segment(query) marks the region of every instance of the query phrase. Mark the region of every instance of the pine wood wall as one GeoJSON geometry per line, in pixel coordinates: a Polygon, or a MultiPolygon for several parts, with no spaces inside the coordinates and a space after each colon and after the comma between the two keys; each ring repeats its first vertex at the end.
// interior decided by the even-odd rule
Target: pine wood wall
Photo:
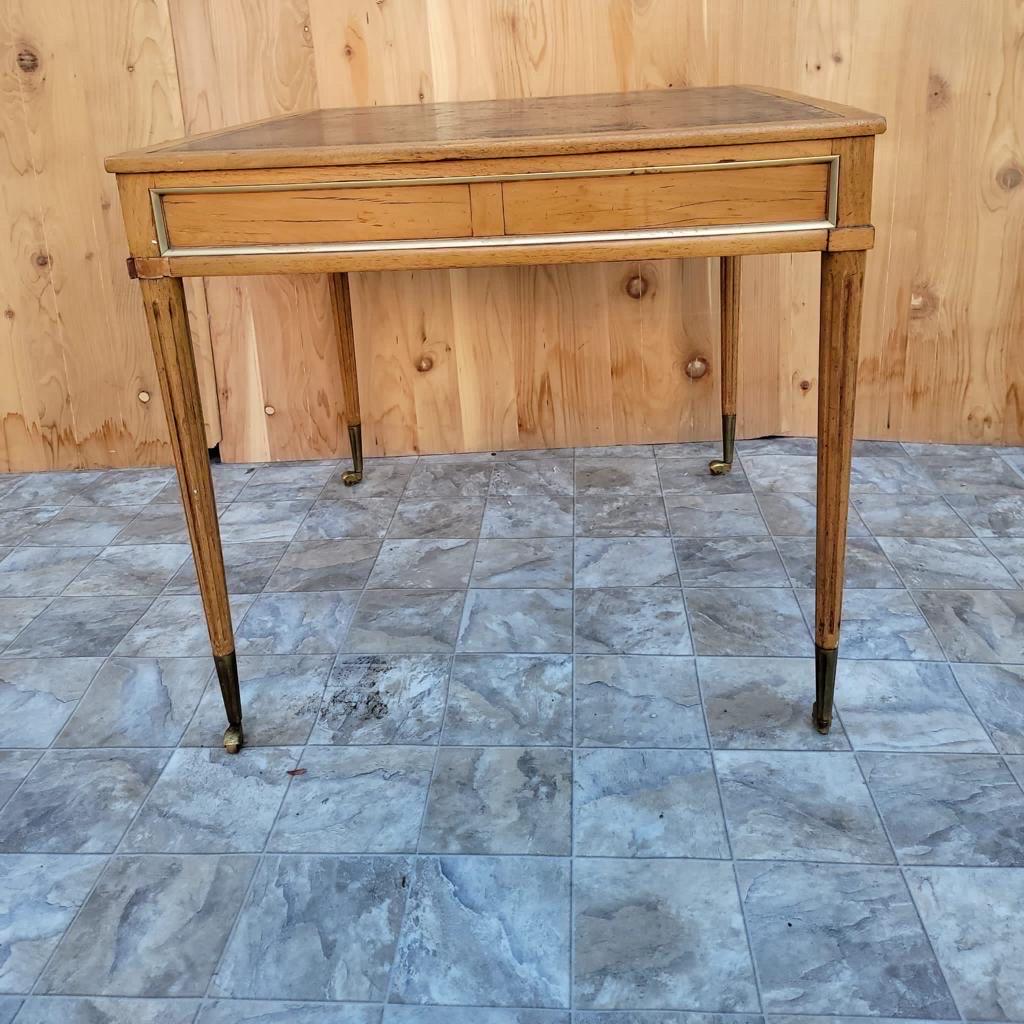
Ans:
{"type": "MultiPolygon", "coordinates": [[[[464,99],[738,82],[780,86],[880,111],[890,128],[878,141],[874,209],[878,245],[869,261],[858,421],[859,437],[1024,444],[1024,4],[1015,0],[93,0],[0,0],[0,223],[8,238],[0,250],[0,470],[168,463],[159,397],[136,286],[127,280],[116,190],[100,161],[109,152],[244,120],[320,106],[464,99]]],[[[352,282],[368,452],[395,453],[693,439],[715,436],[718,427],[717,266],[713,260],[356,276],[352,282]],[[700,355],[711,369],[692,381],[685,364],[700,355]]],[[[337,360],[322,277],[199,281],[190,286],[191,316],[203,374],[209,437],[230,461],[334,456],[345,450],[337,360]]],[[[817,256],[746,259],[744,263],[740,434],[813,433],[816,395],[817,256]]]]}

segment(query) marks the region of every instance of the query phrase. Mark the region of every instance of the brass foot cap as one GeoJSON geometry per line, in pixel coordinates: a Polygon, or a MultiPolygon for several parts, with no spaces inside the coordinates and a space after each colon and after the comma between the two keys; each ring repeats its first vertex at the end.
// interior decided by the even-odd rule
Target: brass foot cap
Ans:
{"type": "Polygon", "coordinates": [[[225,730],[223,742],[226,752],[237,755],[243,743],[243,736],[242,727],[240,726],[230,726],[225,730]]]}
{"type": "Polygon", "coordinates": [[[728,474],[731,470],[732,463],[716,459],[711,461],[709,464],[709,469],[711,474],[716,476],[728,474]]]}
{"type": "Polygon", "coordinates": [[[358,483],[362,480],[363,476],[362,472],[350,471],[346,471],[342,476],[342,481],[345,486],[352,486],[358,483]]]}
{"type": "Polygon", "coordinates": [[[819,718],[817,702],[815,702],[812,708],[812,720],[818,732],[823,735],[828,735],[831,727],[831,719],[823,721],[819,718]]]}

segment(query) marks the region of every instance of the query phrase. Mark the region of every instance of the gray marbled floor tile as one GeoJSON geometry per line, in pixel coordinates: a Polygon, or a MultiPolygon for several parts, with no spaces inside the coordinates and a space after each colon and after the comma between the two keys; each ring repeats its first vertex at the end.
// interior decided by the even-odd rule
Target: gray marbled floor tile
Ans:
{"type": "Polygon", "coordinates": [[[747,538],[735,536],[731,537],[690,538],[675,539],[674,546],[682,586],[749,587],[789,587],[789,579],[772,539],[768,536],[747,538]]]}
{"type": "Polygon", "coordinates": [[[119,469],[103,473],[97,480],[76,494],[70,501],[71,506],[89,505],[96,506],[120,506],[144,504],[153,501],[166,486],[175,482],[175,472],[173,468],[145,468],[141,469],[119,469]]]}
{"type": "Polygon", "coordinates": [[[61,730],[103,662],[101,658],[41,658],[35,659],[1,658],[0,663],[0,747],[47,747],[61,730]]]}
{"type": "Polygon", "coordinates": [[[25,627],[51,603],[51,598],[0,598],[0,652],[4,652],[5,647],[11,643],[25,627]]]}
{"type": "Polygon", "coordinates": [[[4,804],[17,789],[40,757],[40,751],[29,749],[21,750],[9,749],[0,751],[0,807],[4,804]]]}
{"type": "MultiPolygon", "coordinates": [[[[845,563],[846,569],[846,586],[858,589],[894,589],[902,587],[902,583],[878,541],[870,537],[850,537],[847,542],[845,563]]],[[[780,537],[777,542],[781,555],[795,588],[813,589],[815,585],[815,542],[814,538],[792,537],[780,537]]]]}
{"type": "Polygon", "coordinates": [[[337,461],[303,461],[260,465],[249,476],[246,483],[234,500],[240,502],[263,501],[271,502],[290,501],[304,501],[316,499],[331,476],[342,471],[337,461]]]}
{"type": "Polygon", "coordinates": [[[570,1024],[570,1014],[568,1010],[519,1009],[469,1007],[451,1007],[403,1006],[390,1003],[385,1009],[384,1024],[570,1024]]]}
{"type": "Polygon", "coordinates": [[[121,530],[127,526],[144,506],[132,505],[121,507],[95,507],[70,505],[31,533],[26,539],[25,544],[41,547],[46,546],[66,547],[75,546],[101,546],[111,543],[121,530]]]}
{"type": "Polygon", "coordinates": [[[382,746],[365,747],[309,747],[302,755],[302,773],[292,780],[266,848],[270,851],[324,853],[415,853],[435,755],[434,747],[382,746]]]}
{"type": "Polygon", "coordinates": [[[854,499],[854,505],[863,520],[877,537],[972,537],[972,530],[943,497],[917,494],[904,495],[892,494],[864,494],[854,499]]]}
{"type": "Polygon", "coordinates": [[[0,996],[0,1024],[12,1024],[14,1019],[22,1005],[23,1001],[20,996],[0,996]]]}
{"type": "Polygon", "coordinates": [[[70,547],[56,548],[23,546],[12,551],[0,561],[0,597],[35,597],[59,595],[64,589],[103,549],[96,547],[70,547]]]}
{"type": "Polygon", "coordinates": [[[421,852],[488,854],[542,854],[566,856],[571,853],[571,812],[572,756],[569,750],[547,747],[443,747],[439,752],[428,797],[419,848],[421,852]]]}
{"type": "MultiPolygon", "coordinates": [[[[670,493],[689,495],[731,495],[751,492],[751,486],[743,467],[737,461],[728,475],[714,476],[708,471],[708,457],[688,458],[658,458],[657,463],[662,489],[667,499],[670,493]]],[[[720,454],[716,450],[714,458],[720,454]]]]}
{"type": "Polygon", "coordinates": [[[267,592],[318,592],[362,588],[368,579],[381,544],[377,540],[365,538],[294,542],[288,546],[266,584],[267,592]]]}
{"type": "Polygon", "coordinates": [[[808,652],[810,640],[808,631],[793,593],[783,589],[689,589],[685,593],[689,620],[697,655],[745,656],[799,656],[808,652]]]}
{"type": "Polygon", "coordinates": [[[35,997],[28,1000],[18,1020],[19,1024],[192,1024],[201,1004],[199,999],[129,999],[98,997],[35,997]]]}
{"type": "Polygon", "coordinates": [[[815,455],[767,454],[746,455],[741,453],[742,466],[755,493],[800,493],[812,495],[816,492],[816,459],[815,455]]]}
{"type": "Polygon", "coordinates": [[[293,748],[247,748],[244,758],[216,748],[184,748],[175,750],[119,848],[122,853],[226,853],[262,851],[291,778],[287,773],[296,767],[299,751],[293,748]]]}
{"type": "Polygon", "coordinates": [[[581,1008],[620,1008],[634,1007],[753,1012],[758,1011],[757,991],[730,864],[714,861],[580,859],[574,865],[575,1005],[581,1008]]]}
{"type": "Polygon", "coordinates": [[[287,543],[293,539],[312,503],[308,501],[254,501],[233,503],[219,515],[221,537],[225,543],[268,542],[287,543]]]}
{"type": "Polygon", "coordinates": [[[858,865],[760,864],[748,862],[736,864],[741,897],[759,978],[763,1008],[769,1012],[840,1014],[954,1019],[958,1015],[898,869],[858,865]]]}
{"type": "Polygon", "coordinates": [[[1024,539],[1014,538],[994,538],[985,540],[985,547],[996,556],[1005,567],[1014,577],[1018,585],[1024,584],[1024,539]]]}
{"type": "MultiPolygon", "coordinates": [[[[654,457],[656,446],[644,444],[624,444],[618,445],[583,446],[574,448],[574,453],[577,458],[593,459],[604,458],[612,458],[649,459],[654,457]]],[[[664,444],[657,447],[666,447],[664,444]]]]}
{"type": "Polygon", "coordinates": [[[139,996],[200,996],[204,993],[256,865],[256,856],[129,856],[112,858],[41,978],[37,991],[43,994],[58,993],[139,996]]]}
{"type": "Polygon", "coordinates": [[[211,664],[208,658],[113,658],[106,661],[56,741],[57,747],[146,747],[175,746],[181,738],[195,711],[211,673],[211,664]]]}
{"type": "Polygon", "coordinates": [[[693,653],[682,591],[674,588],[612,588],[608,589],[577,589],[574,593],[575,615],[574,624],[575,652],[597,654],[606,653],[688,655],[693,653]]]}
{"type": "Polygon", "coordinates": [[[1004,760],[1010,770],[1023,790],[1024,790],[1024,755],[1016,755],[1012,756],[1006,755],[1004,760]]]}
{"type": "Polygon", "coordinates": [[[909,456],[954,456],[962,458],[971,458],[979,456],[992,456],[1008,449],[989,445],[965,443],[961,444],[921,443],[904,441],[901,446],[909,456]]]}
{"type": "MultiPolygon", "coordinates": [[[[253,464],[226,464],[215,462],[210,467],[216,501],[222,507],[236,498],[258,467],[253,464]]],[[[180,505],[180,488],[176,479],[172,479],[153,499],[154,504],[164,503],[180,505]]]]}
{"type": "Polygon", "coordinates": [[[671,494],[666,497],[665,502],[672,534],[677,537],[756,537],[766,535],[768,531],[753,495],[747,493],[730,495],[693,495],[671,494]]]}
{"type": "Polygon", "coordinates": [[[0,812],[0,852],[97,853],[113,851],[166,763],[169,755],[165,750],[53,750],[44,754],[19,790],[0,812]]]}
{"type": "Polygon", "coordinates": [[[394,971],[389,1002],[532,1007],[565,1007],[569,1006],[570,912],[570,871],[568,861],[548,858],[438,857],[418,860],[394,971]]]}
{"type": "MultiPolygon", "coordinates": [[[[325,686],[333,663],[333,655],[282,655],[274,656],[238,657],[240,692],[244,712],[245,747],[301,745],[306,742],[316,720],[325,686]]],[[[183,745],[221,747],[225,722],[225,713],[218,683],[211,679],[182,741],[183,745]]]]}
{"type": "Polygon", "coordinates": [[[365,656],[345,655],[338,657],[331,673],[310,742],[332,744],[435,744],[441,731],[451,659],[435,654],[418,655],[365,656]]]}
{"type": "Polygon", "coordinates": [[[510,496],[506,495],[496,495],[488,497],[481,529],[481,538],[569,537],[573,535],[573,498],[565,496],[533,495],[510,496]]]}
{"type": "Polygon", "coordinates": [[[380,540],[385,536],[396,507],[396,499],[384,498],[364,498],[357,500],[345,500],[315,502],[292,539],[298,542],[318,540],[336,540],[346,538],[368,538],[380,540]]]}
{"type": "Polygon", "coordinates": [[[998,456],[962,456],[937,454],[920,456],[914,460],[920,470],[934,483],[934,489],[946,494],[997,495],[1019,494],[1024,491],[1024,479],[1019,475],[998,456]]]}
{"type": "Polygon", "coordinates": [[[370,1001],[383,999],[405,906],[412,861],[404,857],[276,856],[265,857],[261,862],[212,985],[211,995],[255,998],[370,1001]]]}
{"type": "Polygon", "coordinates": [[[180,504],[157,503],[143,506],[138,515],[127,524],[109,543],[134,545],[141,544],[189,544],[189,538],[183,512],[180,504]]]}
{"type": "Polygon", "coordinates": [[[583,588],[649,586],[677,587],[679,582],[671,541],[667,538],[597,538],[575,540],[575,573],[576,585],[583,588]]]}
{"type": "Polygon", "coordinates": [[[0,856],[0,971],[0,992],[29,992],[102,870],[105,858],[94,856],[69,856],[25,854],[0,856]]]}
{"type": "Polygon", "coordinates": [[[339,499],[365,501],[369,499],[388,499],[392,505],[399,500],[405,490],[416,464],[416,460],[406,461],[399,459],[365,459],[363,480],[355,487],[346,486],[341,478],[343,473],[348,470],[348,463],[332,475],[321,493],[321,500],[335,500],[339,499]]]}
{"type": "Polygon", "coordinates": [[[1024,936],[1019,909],[1024,903],[1024,869],[989,870],[981,868],[914,868],[907,871],[907,880],[935,951],[960,1010],[967,1020],[1024,1020],[1024,936]]]}
{"type": "Polygon", "coordinates": [[[468,593],[458,639],[458,650],[467,653],[563,653],[572,651],[572,591],[551,589],[472,589],[468,593]]]}
{"type": "Polygon", "coordinates": [[[900,457],[853,456],[852,463],[850,491],[854,497],[864,494],[929,494],[939,490],[931,478],[922,468],[920,460],[900,457]]]}
{"type": "Polygon", "coordinates": [[[444,744],[533,744],[570,746],[572,742],[572,658],[568,655],[499,655],[456,655],[453,666],[442,738],[444,744]]]}
{"type": "Polygon", "coordinates": [[[359,591],[340,591],[323,593],[266,593],[258,597],[235,630],[239,653],[250,655],[263,654],[330,654],[340,650],[359,598],[359,591]]]}
{"type": "MultiPolygon", "coordinates": [[[[228,590],[229,594],[257,594],[263,590],[287,548],[284,543],[222,544],[228,590]]],[[[194,562],[190,555],[167,585],[164,594],[199,594],[194,562]]]]}
{"type": "Polygon", "coordinates": [[[4,651],[7,656],[44,657],[95,657],[108,655],[150,607],[149,598],[119,597],[60,597],[49,603],[4,651]]]}
{"type": "Polygon", "coordinates": [[[575,533],[581,537],[665,537],[669,533],[664,501],[659,493],[652,496],[627,494],[615,495],[586,494],[577,498],[575,504],[575,533]]]}
{"type": "Polygon", "coordinates": [[[582,746],[707,747],[707,739],[693,659],[684,657],[577,655],[575,659],[575,745],[582,746]]]}
{"type": "Polygon", "coordinates": [[[710,754],[704,750],[612,749],[577,751],[574,767],[573,831],[575,856],[728,858],[729,851],[710,754]]]}
{"type": "Polygon", "coordinates": [[[76,495],[100,478],[102,471],[60,471],[56,472],[29,473],[17,475],[9,487],[0,492],[0,509],[7,510],[46,506],[65,505],[76,495]]]}
{"type": "Polygon", "coordinates": [[[998,755],[861,753],[858,759],[902,864],[932,864],[1024,867],[1024,794],[998,755]]]}
{"type": "Polygon", "coordinates": [[[184,545],[138,545],[134,546],[113,546],[103,549],[93,561],[89,563],[67,587],[64,592],[69,595],[157,596],[189,556],[189,548],[184,545]]]}
{"type": "Polygon", "coordinates": [[[699,658],[697,663],[707,720],[713,747],[721,748],[824,750],[850,749],[840,721],[835,717],[829,735],[821,735],[811,725],[810,712],[815,690],[814,666],[812,657],[798,658],[699,658]]]}
{"type": "Polygon", "coordinates": [[[449,653],[454,650],[465,599],[465,592],[448,590],[430,591],[373,590],[362,595],[347,638],[346,650],[355,653],[380,654],[430,653],[449,653]]]}
{"type": "MultiPolygon", "coordinates": [[[[816,494],[812,492],[767,492],[759,494],[757,500],[770,532],[776,537],[814,537],[816,530],[816,494]]],[[[852,502],[848,507],[847,531],[850,538],[868,536],[868,531],[852,502]]]]}
{"type": "Polygon", "coordinates": [[[455,539],[418,539],[414,540],[388,540],[383,543],[367,584],[370,589],[457,589],[467,587],[476,547],[476,541],[455,539]]]}
{"type": "Polygon", "coordinates": [[[965,700],[948,666],[934,662],[840,661],[836,689],[836,699],[846,732],[857,749],[981,752],[993,752],[993,747],[980,723],[965,700]]]}
{"type": "Polygon", "coordinates": [[[21,542],[38,527],[49,521],[60,512],[60,506],[50,507],[4,511],[0,511],[0,544],[13,546],[21,542]]]}
{"type": "Polygon", "coordinates": [[[517,496],[526,495],[571,496],[574,488],[572,459],[558,459],[542,460],[538,459],[502,462],[495,464],[489,494],[517,496]]]}
{"type": "Polygon", "coordinates": [[[1005,589],[1019,589],[1019,585],[996,558],[989,552],[981,541],[973,538],[921,538],[881,537],[878,542],[909,588],[917,589],[980,589],[984,590],[1005,589]]]}
{"type": "Polygon", "coordinates": [[[1024,668],[1017,666],[973,665],[953,665],[953,671],[959,685],[975,713],[986,728],[997,750],[1003,753],[1024,754],[1024,668]]]}
{"type": "Polygon", "coordinates": [[[720,457],[722,450],[722,444],[720,440],[654,444],[653,449],[655,457],[659,459],[700,459],[706,462],[712,458],[720,457]]]}
{"type": "Polygon", "coordinates": [[[754,439],[742,439],[737,442],[737,450],[741,456],[762,455],[799,455],[812,456],[816,455],[817,446],[816,437],[797,437],[771,436],[754,439]]]}
{"type": "Polygon", "coordinates": [[[950,661],[993,663],[1024,663],[1024,593],[1012,591],[917,591],[914,596],[950,661]]]}
{"type": "Polygon", "coordinates": [[[569,588],[573,583],[573,554],[571,546],[561,539],[484,539],[477,546],[470,584],[474,587],[512,587],[569,588]]]}
{"type": "MultiPolygon", "coordinates": [[[[929,626],[909,594],[903,590],[845,590],[842,613],[841,656],[846,659],[943,660],[944,655],[929,626]]],[[[815,593],[811,590],[799,590],[796,595],[809,624],[813,623],[815,611],[815,593]]]]}
{"type": "Polygon", "coordinates": [[[660,496],[660,486],[656,463],[653,459],[645,458],[605,456],[594,458],[577,456],[575,463],[575,484],[577,496],[590,495],[605,497],[612,495],[641,495],[660,496]]]}
{"type": "MultiPolygon", "coordinates": [[[[178,657],[201,657],[210,654],[209,635],[200,598],[196,596],[177,595],[158,597],[125,635],[116,648],[116,654],[125,656],[178,657]]],[[[253,602],[252,596],[235,595],[230,597],[230,611],[238,634],[244,615],[253,602]]],[[[107,606],[115,601],[127,601],[127,598],[90,599],[104,601],[107,606]]]]}
{"type": "Polygon", "coordinates": [[[354,1004],[237,1000],[215,1000],[206,1004],[194,1024],[381,1024],[382,1006],[354,1004]]]}
{"type": "Polygon", "coordinates": [[[475,539],[480,535],[482,519],[486,502],[483,496],[475,497],[425,499],[421,497],[406,499],[399,504],[388,532],[388,539],[438,538],[475,539]]]}
{"type": "Polygon", "coordinates": [[[730,751],[716,751],[715,761],[734,857],[743,859],[835,861],[873,863],[894,863],[893,853],[853,753],[798,751],[730,751]]]}
{"type": "Polygon", "coordinates": [[[993,496],[981,495],[954,494],[946,497],[947,501],[970,526],[978,537],[1024,537],[1024,495],[993,496]]]}
{"type": "Polygon", "coordinates": [[[411,473],[405,495],[411,499],[486,496],[490,486],[494,465],[489,461],[450,463],[420,461],[411,473]]]}
{"type": "MultiPolygon", "coordinates": [[[[727,1014],[679,1011],[656,1011],[635,1010],[631,1011],[577,1011],[575,1015],[576,1024],[763,1024],[763,1018],[758,1014],[727,1014]]],[[[815,1022],[799,1022],[794,1019],[787,1024],[829,1024],[825,1019],[815,1022]]],[[[832,1024],[840,1024],[837,1018],[832,1024]]],[[[855,1024],[851,1020],[845,1024],[855,1024]]]]}

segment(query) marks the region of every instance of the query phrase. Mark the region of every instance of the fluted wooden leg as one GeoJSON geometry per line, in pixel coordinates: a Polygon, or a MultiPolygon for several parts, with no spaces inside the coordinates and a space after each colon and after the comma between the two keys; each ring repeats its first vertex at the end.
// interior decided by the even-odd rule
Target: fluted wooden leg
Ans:
{"type": "Polygon", "coordinates": [[[827,733],[831,725],[843,595],[847,524],[863,283],[866,255],[864,251],[822,253],[819,355],[815,648],[816,656],[816,698],[812,714],[818,731],[827,733]]]}
{"type": "Polygon", "coordinates": [[[721,298],[721,329],[720,360],[723,455],[721,460],[714,460],[708,465],[713,476],[729,473],[733,462],[736,426],[739,320],[740,256],[729,256],[720,258],[721,298]]]}
{"type": "Polygon", "coordinates": [[[338,336],[344,405],[354,469],[343,474],[342,478],[345,485],[351,486],[361,482],[363,475],[363,460],[358,383],[349,285],[347,273],[338,273],[330,275],[330,288],[332,307],[338,336]]]}
{"type": "Polygon", "coordinates": [[[141,279],[145,308],[195,566],[228,724],[224,737],[225,748],[235,754],[243,742],[241,705],[232,624],[197,375],[188,324],[183,285],[179,278],[141,279]]]}

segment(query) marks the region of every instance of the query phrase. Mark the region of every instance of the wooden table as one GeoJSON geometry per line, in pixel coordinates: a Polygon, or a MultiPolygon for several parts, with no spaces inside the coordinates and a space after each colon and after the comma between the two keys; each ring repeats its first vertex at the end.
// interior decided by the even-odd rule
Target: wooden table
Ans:
{"type": "Polygon", "coordinates": [[[729,472],[735,432],[740,255],[821,251],[821,288],[818,434],[814,724],[823,733],[830,728],[840,626],[861,302],[866,251],[873,243],[870,210],[874,135],[885,131],[882,117],[815,99],[753,87],[721,87],[523,100],[326,110],[275,118],[111,157],[105,167],[116,172],[130,250],[129,269],[140,280],[200,588],[228,722],[224,747],[236,752],[244,739],[234,640],[197,378],[181,277],[327,271],[340,346],[344,400],[353,459],[345,484],[358,485],[363,473],[359,402],[347,272],[716,256],[722,259],[722,364],[723,458],[710,464],[711,473],[729,472]]]}

